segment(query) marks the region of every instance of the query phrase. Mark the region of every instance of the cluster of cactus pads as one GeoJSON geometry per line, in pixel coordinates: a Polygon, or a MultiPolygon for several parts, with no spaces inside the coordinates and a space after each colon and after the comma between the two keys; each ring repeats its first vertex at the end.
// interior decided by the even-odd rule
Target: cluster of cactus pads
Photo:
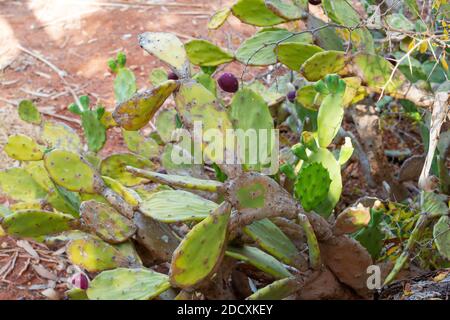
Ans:
{"type": "MultiPolygon", "coordinates": [[[[18,111],[22,120],[41,126],[39,142],[21,134],[11,136],[3,150],[21,166],[0,171],[0,189],[13,201],[11,206],[0,211],[2,232],[13,236],[32,238],[53,247],[65,246],[69,260],[84,270],[92,279],[89,284],[83,279],[71,283],[84,283],[66,293],[71,299],[223,299],[244,298],[251,299],[314,298],[371,297],[366,281],[379,241],[370,241],[381,232],[374,220],[378,205],[351,207],[339,214],[335,220],[329,218],[339,200],[342,188],[341,167],[352,156],[353,148],[349,139],[340,149],[331,150],[332,143],[340,128],[345,107],[363,97],[383,79],[387,80],[392,67],[388,62],[370,51],[349,55],[338,48],[322,48],[312,43],[322,43],[310,33],[295,33],[279,28],[269,28],[245,41],[234,55],[205,40],[193,40],[184,44],[173,34],[148,32],[139,36],[140,47],[169,65],[170,75],[160,68],[153,70],[150,79],[153,85],[151,89],[137,92],[134,74],[126,66],[126,58],[122,53],[108,63],[111,71],[116,74],[114,89],[117,105],[112,113],[99,106],[91,110],[88,97],[82,97],[68,109],[81,117],[87,149],[74,131],[67,125],[46,120],[31,101],[22,101],[18,111]],[[190,150],[172,134],[179,129],[191,130],[194,122],[201,121],[204,130],[215,129],[225,134],[226,129],[274,129],[277,123],[297,116],[303,127],[298,143],[286,149],[281,158],[280,174],[266,175],[262,173],[264,164],[222,164],[217,153],[208,148],[208,141],[201,141],[201,146],[208,159],[201,164],[175,163],[171,156],[175,150],[193,157],[190,150]],[[234,61],[250,65],[268,65],[279,61],[292,70],[291,85],[261,90],[260,83],[239,83],[228,74],[218,84],[223,90],[234,94],[229,106],[225,105],[213,76],[216,66],[234,61]],[[129,151],[100,157],[98,153],[105,143],[107,128],[120,127],[129,151]],[[142,130],[151,121],[157,129],[145,136],[142,130]],[[299,84],[302,77],[303,83],[288,100],[284,96],[299,84]],[[161,107],[172,96],[176,106],[161,107]],[[290,117],[281,115],[277,110],[289,110],[290,117]],[[297,115],[299,109],[310,116],[305,118],[297,115]],[[192,75],[195,65],[202,70],[192,75]]],[[[306,17],[307,1],[285,1],[240,0],[233,7],[221,10],[212,17],[208,28],[218,29],[231,13],[244,22],[265,27],[306,17]]],[[[443,216],[438,224],[436,239],[448,254],[448,240],[440,239],[440,231],[449,229],[448,217],[443,216]]],[[[386,93],[396,90],[407,81],[396,72],[386,93]]],[[[337,10],[330,18],[340,20],[342,11],[337,10]]],[[[367,38],[367,30],[359,29],[355,33],[367,38]]],[[[223,146],[223,155],[232,152],[223,146]]]]}

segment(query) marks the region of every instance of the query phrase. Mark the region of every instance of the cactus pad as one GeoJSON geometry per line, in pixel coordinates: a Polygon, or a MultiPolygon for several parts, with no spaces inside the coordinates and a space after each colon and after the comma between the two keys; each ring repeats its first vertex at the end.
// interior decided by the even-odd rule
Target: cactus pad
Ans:
{"type": "Polygon", "coordinates": [[[320,47],[310,44],[290,42],[286,42],[280,44],[275,50],[279,61],[284,64],[290,69],[295,71],[299,71],[301,67],[304,62],[315,54],[323,51],[320,47]]]}
{"type": "Polygon", "coordinates": [[[324,148],[328,147],[328,146],[336,135],[341,125],[344,114],[344,110],[343,99],[346,87],[346,83],[336,75],[327,75],[324,80],[320,80],[315,86],[325,86],[328,93],[323,100],[320,106],[317,118],[318,136],[319,145],[324,148]]]}
{"type": "Polygon", "coordinates": [[[117,72],[117,75],[114,81],[114,92],[116,103],[121,103],[129,99],[136,93],[137,89],[135,76],[133,72],[129,69],[124,67],[120,67],[117,72]]]}
{"type": "Polygon", "coordinates": [[[47,192],[33,179],[29,173],[22,168],[11,168],[1,171],[0,172],[0,190],[9,197],[17,201],[32,201],[45,198],[47,192]]]}
{"type": "Polygon", "coordinates": [[[314,85],[305,85],[297,90],[296,97],[296,101],[304,107],[308,109],[316,111],[319,107],[322,99],[316,90],[315,91],[314,85]]]}
{"type": "Polygon", "coordinates": [[[301,68],[301,72],[307,80],[311,81],[315,81],[319,80],[328,74],[336,73],[342,70],[345,66],[345,53],[340,51],[323,51],[315,54],[308,59],[304,62],[301,68]]]}
{"type": "Polygon", "coordinates": [[[247,88],[243,88],[236,93],[233,98],[231,104],[230,116],[233,122],[234,128],[243,130],[245,132],[248,130],[253,130],[256,132],[258,141],[256,151],[257,158],[251,160],[251,155],[255,154],[253,148],[245,141],[238,141],[238,144],[242,143],[246,146],[245,153],[245,159],[241,159],[241,163],[245,164],[248,167],[257,170],[262,165],[269,164],[271,153],[273,150],[275,137],[272,131],[274,127],[273,120],[268,105],[261,96],[252,90],[247,88]],[[259,158],[264,154],[266,158],[259,158]]]}
{"type": "Polygon", "coordinates": [[[314,163],[308,164],[302,168],[297,178],[295,185],[295,193],[297,197],[306,211],[310,211],[314,209],[327,198],[328,193],[331,181],[329,173],[327,169],[321,164],[316,162],[314,163]]]}
{"type": "Polygon", "coordinates": [[[43,155],[42,147],[36,143],[33,139],[25,135],[19,134],[15,135],[9,136],[8,141],[4,148],[4,150],[11,158],[22,161],[37,161],[42,159],[43,155]]]}
{"type": "Polygon", "coordinates": [[[231,212],[231,207],[228,203],[224,202],[209,216],[201,222],[194,226],[191,230],[185,237],[173,254],[170,272],[170,279],[172,284],[181,288],[193,287],[212,274],[223,256],[226,243],[229,217],[231,212]]]}
{"type": "Polygon", "coordinates": [[[368,225],[351,236],[360,243],[370,254],[375,261],[379,256],[383,248],[385,235],[381,224],[383,220],[384,213],[382,209],[372,208],[370,211],[370,220],[368,225]]]}
{"type": "Polygon", "coordinates": [[[168,276],[149,269],[134,269],[119,268],[103,272],[93,279],[87,291],[87,294],[90,300],[147,300],[152,299],[170,288],[168,276]]]}
{"type": "Polygon", "coordinates": [[[233,15],[243,22],[247,24],[258,26],[270,26],[279,24],[285,22],[285,20],[274,13],[266,7],[264,0],[240,0],[233,5],[232,9],[233,15]]]}
{"type": "Polygon", "coordinates": [[[213,30],[220,28],[225,22],[228,18],[231,13],[231,9],[229,8],[224,8],[215,12],[210,19],[208,23],[208,29],[213,30]]]}
{"type": "Polygon", "coordinates": [[[216,66],[233,61],[234,59],[233,55],[225,51],[219,47],[205,40],[199,40],[195,39],[186,43],[185,46],[186,52],[189,59],[192,64],[200,66],[216,66]]]}
{"type": "Polygon", "coordinates": [[[434,240],[437,248],[438,248],[440,254],[447,259],[450,260],[450,218],[447,216],[442,216],[436,223],[434,226],[433,231],[434,240]]]}
{"type": "Polygon", "coordinates": [[[289,238],[272,222],[268,218],[256,221],[251,224],[243,228],[244,233],[253,239],[261,248],[286,264],[298,267],[300,263],[298,250],[289,238]]]}
{"type": "Polygon", "coordinates": [[[162,140],[166,143],[172,141],[172,133],[176,130],[177,126],[176,122],[176,118],[177,112],[173,109],[164,109],[156,115],[155,125],[160,136],[162,140]]]}
{"type": "Polygon", "coordinates": [[[133,131],[142,128],[147,124],[169,96],[178,86],[177,82],[172,80],[168,80],[157,87],[134,95],[128,100],[122,102],[117,105],[113,113],[114,120],[122,127],[127,130],[133,131]]]}
{"type": "Polygon", "coordinates": [[[162,191],[154,194],[140,205],[140,210],[143,214],[160,221],[167,223],[194,220],[202,220],[218,207],[216,203],[203,198],[192,193],[180,190],[170,190],[168,191],[162,191]]]}
{"type": "Polygon", "coordinates": [[[242,247],[229,247],[225,253],[226,255],[235,259],[240,260],[252,265],[257,268],[266,273],[273,276],[278,279],[289,277],[292,275],[287,270],[282,263],[270,255],[262,251],[257,248],[249,246],[244,246],[242,247]]]}
{"type": "Polygon", "coordinates": [[[132,206],[135,207],[139,205],[140,200],[140,196],[132,189],[128,188],[124,186],[119,182],[111,178],[105,176],[101,176],[106,186],[110,188],[116,193],[121,196],[124,200],[132,206]]]}
{"type": "Polygon", "coordinates": [[[138,36],[140,46],[146,51],[173,67],[182,77],[189,75],[189,65],[185,49],[182,42],[180,41],[178,37],[171,33],[155,32],[146,32],[138,36]]]}
{"type": "Polygon", "coordinates": [[[49,177],[44,165],[44,161],[35,161],[27,163],[24,167],[24,168],[31,176],[36,183],[42,188],[46,191],[49,192],[53,189],[54,189],[54,184],[49,177]]]}
{"type": "Polygon", "coordinates": [[[69,260],[74,264],[81,267],[90,272],[97,272],[109,269],[114,269],[120,267],[128,267],[128,260],[120,251],[103,241],[93,238],[71,240],[68,244],[66,250],[69,260]]]}
{"type": "Polygon", "coordinates": [[[114,179],[118,181],[122,184],[126,186],[132,186],[140,184],[148,180],[143,178],[134,176],[125,169],[126,166],[131,166],[137,168],[141,168],[152,169],[156,166],[149,160],[141,156],[130,153],[120,153],[118,154],[113,154],[102,160],[101,164],[100,169],[102,175],[107,176],[114,179]]]}
{"type": "Polygon", "coordinates": [[[236,52],[236,58],[242,63],[255,66],[275,64],[277,62],[276,49],[276,44],[284,39],[289,38],[288,42],[312,43],[312,36],[308,33],[296,35],[284,29],[276,29],[274,30],[264,30],[264,32],[259,32],[242,43],[236,52]]]}
{"type": "Polygon", "coordinates": [[[306,16],[306,12],[308,8],[308,0],[265,0],[266,7],[278,16],[286,20],[297,20],[305,16],[306,16]]]}
{"type": "Polygon", "coordinates": [[[327,197],[320,205],[314,208],[314,211],[326,217],[330,215],[335,206],[339,200],[341,193],[342,189],[342,185],[341,168],[338,162],[334,156],[328,149],[321,148],[314,152],[310,154],[309,161],[312,163],[317,162],[321,164],[324,168],[328,170],[329,176],[331,180],[327,197]]]}
{"type": "Polygon", "coordinates": [[[82,223],[94,232],[98,236],[105,241],[109,243],[120,243],[125,241],[135,233],[136,229],[132,222],[123,216],[110,206],[101,203],[94,200],[90,200],[82,203],[80,207],[80,211],[82,223]]]}
{"type": "Polygon", "coordinates": [[[39,112],[37,108],[33,103],[32,101],[28,100],[22,100],[19,104],[18,109],[18,113],[20,118],[24,121],[34,124],[40,124],[42,120],[41,114],[39,112]]]}
{"type": "Polygon", "coordinates": [[[77,152],[81,149],[81,142],[79,137],[75,131],[71,128],[63,123],[49,122],[45,121],[42,126],[42,138],[50,147],[59,149],[72,151],[77,152]]]}
{"type": "Polygon", "coordinates": [[[95,193],[95,186],[94,188],[96,174],[93,168],[85,162],[83,158],[77,154],[69,151],[59,150],[53,150],[45,155],[44,160],[45,167],[47,170],[52,180],[59,185],[71,191],[76,191],[90,193],[95,193]]]}
{"type": "Polygon", "coordinates": [[[128,150],[132,152],[142,156],[145,158],[150,158],[157,157],[159,153],[159,147],[155,140],[149,137],[144,137],[141,132],[137,131],[132,131],[122,130],[124,140],[127,146],[128,150]]]}
{"type": "Polygon", "coordinates": [[[71,229],[72,226],[75,220],[72,216],[56,212],[52,212],[39,210],[34,210],[25,210],[17,211],[10,215],[6,216],[2,222],[3,229],[10,235],[24,237],[36,237],[49,235],[71,229]]]}
{"type": "Polygon", "coordinates": [[[258,290],[246,299],[249,300],[281,300],[289,296],[299,290],[302,286],[302,284],[296,281],[296,279],[292,277],[280,279],[258,290]]]}

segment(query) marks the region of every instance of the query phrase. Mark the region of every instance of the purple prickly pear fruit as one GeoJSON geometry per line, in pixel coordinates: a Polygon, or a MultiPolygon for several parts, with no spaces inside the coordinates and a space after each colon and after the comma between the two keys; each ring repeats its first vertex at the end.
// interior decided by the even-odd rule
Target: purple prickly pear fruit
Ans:
{"type": "Polygon", "coordinates": [[[168,75],[168,79],[171,80],[177,80],[179,79],[178,74],[177,76],[174,72],[170,72],[168,75]]]}
{"type": "Polygon", "coordinates": [[[70,280],[71,284],[76,287],[83,290],[87,290],[89,285],[89,281],[87,277],[87,276],[82,273],[76,273],[70,280]]]}
{"type": "Polygon", "coordinates": [[[287,97],[288,100],[292,103],[294,103],[296,98],[296,91],[293,90],[293,91],[288,92],[287,97]]]}
{"type": "Polygon", "coordinates": [[[226,92],[232,93],[236,92],[239,88],[239,84],[237,78],[231,73],[224,73],[218,78],[218,83],[221,89],[226,92]]]}
{"type": "Polygon", "coordinates": [[[321,0],[309,0],[309,3],[312,5],[317,5],[321,4],[321,0]]]}

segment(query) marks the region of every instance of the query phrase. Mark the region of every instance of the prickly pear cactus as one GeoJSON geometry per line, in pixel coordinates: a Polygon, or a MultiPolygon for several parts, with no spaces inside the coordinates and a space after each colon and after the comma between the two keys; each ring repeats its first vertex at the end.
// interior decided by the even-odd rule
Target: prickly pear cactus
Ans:
{"type": "Polygon", "coordinates": [[[10,136],[4,150],[11,158],[22,161],[37,161],[43,159],[43,147],[37,144],[34,140],[29,137],[24,135],[19,134],[10,136]]]}
{"type": "Polygon", "coordinates": [[[329,171],[320,163],[314,162],[301,168],[295,184],[295,192],[305,210],[310,211],[318,207],[327,197],[330,187],[331,181],[329,171]]]}
{"type": "Polygon", "coordinates": [[[224,201],[211,215],[195,226],[191,230],[185,237],[173,254],[170,272],[170,280],[173,285],[182,288],[193,287],[206,278],[211,275],[220,262],[224,253],[228,227],[228,222],[230,214],[230,205],[224,201]]]}
{"type": "Polygon", "coordinates": [[[18,109],[19,117],[24,121],[34,124],[40,124],[42,120],[42,118],[38,110],[31,100],[22,100],[19,104],[18,109]]]}
{"type": "Polygon", "coordinates": [[[131,221],[123,216],[110,206],[97,202],[93,200],[82,202],[80,208],[81,220],[84,225],[103,240],[109,243],[121,243],[127,240],[136,232],[136,228],[131,221]]]}
{"type": "Polygon", "coordinates": [[[85,162],[83,158],[77,154],[73,153],[69,151],[59,150],[56,149],[46,154],[44,158],[44,165],[49,174],[49,175],[54,182],[70,191],[76,191],[90,193],[95,193],[95,172],[89,164],[85,162]]]}
{"type": "Polygon", "coordinates": [[[118,268],[116,269],[102,272],[92,281],[87,291],[87,295],[90,300],[148,300],[156,297],[170,288],[168,276],[145,268],[139,269],[134,269],[118,268]]]}
{"type": "Polygon", "coordinates": [[[17,211],[5,217],[1,222],[2,228],[9,234],[21,237],[37,237],[49,235],[65,231],[70,229],[75,226],[75,220],[72,216],[56,212],[52,212],[32,209],[30,210],[25,210],[17,211]]]}
{"type": "Polygon", "coordinates": [[[86,238],[71,240],[68,244],[66,250],[68,257],[72,263],[81,267],[90,272],[97,272],[110,269],[114,269],[120,267],[127,267],[129,263],[126,257],[118,250],[114,247],[101,240],[98,240],[94,238],[89,238],[87,239],[86,238]]]}

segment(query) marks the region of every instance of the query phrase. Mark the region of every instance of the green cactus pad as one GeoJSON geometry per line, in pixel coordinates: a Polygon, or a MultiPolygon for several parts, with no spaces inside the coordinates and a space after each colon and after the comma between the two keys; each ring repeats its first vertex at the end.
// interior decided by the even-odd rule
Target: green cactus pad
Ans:
{"type": "Polygon", "coordinates": [[[351,138],[347,137],[345,137],[345,142],[343,146],[342,144],[339,154],[339,158],[338,160],[340,165],[344,165],[351,157],[353,153],[354,149],[351,140],[351,138]]]}
{"type": "Polygon", "coordinates": [[[250,237],[263,249],[284,263],[290,265],[298,267],[300,263],[298,250],[289,238],[272,222],[268,219],[263,219],[255,222],[243,228],[244,233],[250,237]]]}
{"type": "MultiPolygon", "coordinates": [[[[193,125],[198,121],[202,124],[204,132],[214,130],[218,131],[225,136],[227,129],[232,129],[232,124],[225,109],[217,101],[216,96],[202,85],[194,81],[181,84],[179,91],[175,94],[175,100],[182,119],[193,125]]],[[[215,144],[204,141],[204,154],[212,161],[218,163],[224,163],[224,155],[227,151],[224,145],[221,150],[215,150],[215,144]]]]}
{"type": "Polygon", "coordinates": [[[370,209],[370,215],[371,215],[369,223],[366,227],[353,234],[352,237],[360,243],[364,247],[365,247],[375,261],[379,256],[383,248],[385,235],[382,229],[382,224],[384,214],[383,210],[374,208],[370,209]]]}
{"type": "Polygon", "coordinates": [[[308,33],[296,35],[284,29],[277,29],[273,30],[269,29],[270,30],[263,30],[257,33],[253,36],[245,40],[240,46],[236,52],[236,59],[245,64],[259,66],[274,64],[277,62],[276,49],[276,44],[280,44],[284,41],[291,43],[293,42],[298,43],[312,43],[312,36],[308,33]]]}
{"type": "Polygon", "coordinates": [[[343,105],[346,107],[350,105],[355,103],[360,100],[365,96],[365,91],[363,87],[361,85],[361,79],[358,77],[347,77],[342,79],[346,82],[346,87],[343,99],[343,105]]]}
{"type": "Polygon", "coordinates": [[[131,98],[136,93],[137,89],[136,81],[134,73],[128,68],[122,67],[118,69],[117,75],[114,81],[114,92],[116,103],[121,103],[131,98]]]}
{"type": "Polygon", "coordinates": [[[89,193],[95,193],[95,179],[96,175],[94,169],[84,161],[84,159],[79,155],[69,151],[61,150],[56,149],[46,154],[44,158],[44,164],[49,175],[54,182],[70,191],[84,192],[89,193]]]}
{"type": "Polygon", "coordinates": [[[170,33],[156,32],[147,32],[139,35],[139,44],[143,49],[171,66],[184,77],[189,74],[189,66],[185,49],[182,43],[176,35],[170,33]]]}
{"type": "Polygon", "coordinates": [[[302,167],[301,171],[300,171],[295,184],[295,195],[300,201],[304,209],[307,211],[313,210],[326,199],[329,191],[331,181],[329,173],[327,169],[322,164],[315,162],[302,167]]]}
{"type": "Polygon", "coordinates": [[[309,160],[312,163],[317,162],[321,164],[324,168],[328,170],[329,176],[331,180],[327,197],[318,207],[314,208],[314,211],[326,217],[330,215],[335,206],[339,200],[341,194],[342,188],[342,184],[341,169],[339,163],[334,156],[329,150],[323,148],[319,148],[316,152],[311,153],[309,160]]]}
{"type": "Polygon", "coordinates": [[[40,199],[44,199],[46,195],[46,191],[33,179],[29,173],[22,168],[12,168],[0,171],[0,191],[8,196],[14,200],[19,201],[32,201],[40,199]]]}
{"type": "Polygon", "coordinates": [[[171,283],[176,287],[183,288],[193,287],[212,274],[217,266],[220,262],[224,252],[226,241],[229,217],[231,212],[231,207],[228,203],[224,202],[209,216],[201,222],[194,226],[191,230],[185,237],[173,254],[171,265],[170,274],[171,283]]]}
{"type": "Polygon", "coordinates": [[[40,124],[42,120],[41,114],[39,112],[37,108],[33,103],[32,101],[28,100],[22,100],[19,104],[18,109],[18,113],[20,118],[24,121],[34,124],[40,124]]]}
{"type": "Polygon", "coordinates": [[[153,299],[170,288],[168,276],[149,269],[134,269],[118,268],[114,270],[104,271],[94,278],[87,291],[87,295],[90,300],[146,300],[153,299]]]}
{"type": "Polygon", "coordinates": [[[274,127],[273,120],[268,105],[261,96],[252,90],[247,88],[243,88],[236,93],[233,97],[231,104],[230,116],[233,122],[234,128],[243,130],[245,132],[248,130],[254,130],[258,139],[257,148],[251,148],[248,142],[238,140],[237,144],[242,143],[246,146],[245,155],[245,159],[241,159],[241,162],[250,168],[257,170],[263,165],[269,163],[275,137],[272,133],[274,127]],[[253,159],[249,158],[256,152],[259,158],[253,159]],[[265,140],[261,139],[264,132],[259,130],[266,130],[265,140]],[[259,157],[265,153],[261,150],[265,150],[266,157],[261,159],[259,157]],[[252,149],[257,149],[251,153],[252,149]]]}
{"type": "Polygon", "coordinates": [[[437,222],[434,226],[433,231],[434,240],[437,248],[438,248],[440,254],[447,259],[450,260],[450,218],[447,216],[442,216],[437,222]]]}
{"type": "Polygon", "coordinates": [[[156,141],[149,137],[145,137],[138,131],[132,131],[122,130],[124,140],[127,146],[128,150],[132,152],[142,156],[145,158],[149,158],[158,157],[159,151],[159,147],[156,141]]]}
{"type": "Polygon", "coordinates": [[[278,60],[292,70],[299,71],[301,67],[304,62],[315,54],[323,51],[320,47],[310,44],[290,42],[284,42],[274,49],[277,55],[278,60]]]}
{"type": "Polygon", "coordinates": [[[264,0],[238,0],[232,7],[233,15],[243,22],[247,24],[258,26],[269,26],[276,25],[281,23],[286,22],[285,20],[274,13],[266,7],[264,0]]]}
{"type": "Polygon", "coordinates": [[[90,272],[97,272],[110,269],[114,269],[120,267],[128,267],[128,260],[120,251],[107,243],[94,238],[81,239],[72,240],[67,244],[66,252],[70,261],[74,264],[90,272]]]}
{"type": "Polygon", "coordinates": [[[95,234],[108,243],[120,243],[125,241],[131,237],[135,232],[136,228],[131,221],[123,216],[110,206],[93,200],[92,200],[81,203],[80,210],[82,223],[95,233],[95,234]]]}
{"type": "Polygon", "coordinates": [[[266,7],[278,16],[286,20],[297,20],[303,18],[301,17],[306,17],[308,8],[308,0],[265,0],[266,7]]]}
{"type": "Polygon", "coordinates": [[[192,193],[180,190],[170,190],[155,193],[150,198],[143,202],[141,204],[139,209],[143,214],[160,221],[167,223],[194,220],[202,220],[206,217],[219,206],[215,203],[192,193]]]}
{"type": "Polygon", "coordinates": [[[217,96],[217,81],[208,74],[201,72],[194,75],[193,78],[195,80],[206,88],[215,95],[217,96]]]}
{"type": "Polygon", "coordinates": [[[168,75],[165,69],[160,67],[161,68],[153,68],[151,72],[149,78],[150,83],[154,86],[157,86],[164,82],[168,80],[168,75]]]}
{"type": "Polygon", "coordinates": [[[9,208],[11,211],[30,210],[39,210],[43,209],[43,201],[41,200],[35,200],[37,201],[25,202],[18,202],[10,205],[9,208]]]}
{"type": "MultiPolygon", "coordinates": [[[[332,141],[338,132],[341,125],[344,114],[343,98],[345,93],[346,83],[336,75],[327,75],[324,80],[319,81],[327,87],[328,93],[323,100],[320,106],[317,118],[318,134],[318,142],[321,147],[326,148],[332,141]]],[[[315,85],[320,87],[321,83],[315,85]]]]}
{"type": "Polygon", "coordinates": [[[62,123],[48,122],[44,122],[42,126],[42,136],[43,140],[47,143],[49,147],[66,150],[77,152],[81,149],[81,142],[79,137],[73,129],[66,125],[62,123]]]}
{"type": "Polygon", "coordinates": [[[318,93],[315,89],[314,85],[305,85],[297,90],[296,97],[296,101],[304,107],[311,110],[315,110],[314,111],[318,110],[322,99],[319,95],[318,93]],[[319,96],[319,99],[317,97],[319,96]]]}
{"type": "Polygon", "coordinates": [[[113,154],[102,160],[100,168],[101,173],[103,176],[107,176],[114,179],[118,181],[122,184],[126,186],[134,186],[142,183],[148,180],[143,178],[134,176],[125,169],[126,166],[131,166],[136,168],[147,169],[152,169],[156,166],[149,160],[141,156],[130,153],[119,153],[117,154],[113,154]]]}
{"type": "Polygon", "coordinates": [[[17,211],[12,214],[5,217],[2,223],[3,229],[10,235],[22,237],[38,237],[57,233],[71,229],[75,221],[72,216],[56,212],[52,212],[40,210],[34,210],[25,210],[17,211]]]}
{"type": "Polygon", "coordinates": [[[243,261],[254,266],[255,267],[268,274],[271,275],[277,279],[280,279],[292,276],[287,270],[282,263],[270,255],[262,251],[257,248],[249,246],[244,246],[242,247],[228,247],[225,253],[226,255],[235,259],[243,261]]]}
{"type": "Polygon", "coordinates": [[[8,141],[4,148],[4,150],[11,158],[22,161],[37,161],[42,159],[43,155],[43,147],[37,144],[34,140],[27,136],[20,134],[9,136],[8,141]]]}
{"type": "Polygon", "coordinates": [[[226,7],[215,12],[210,19],[208,23],[208,29],[213,30],[220,28],[225,22],[228,18],[231,13],[231,9],[227,7],[226,7]]]}
{"type": "Polygon", "coordinates": [[[234,59],[233,55],[225,51],[219,47],[206,40],[199,40],[195,39],[185,43],[185,47],[187,55],[191,63],[195,65],[202,66],[216,66],[233,61],[234,59]]]}
{"type": "Polygon", "coordinates": [[[304,62],[301,68],[301,72],[307,80],[312,81],[316,81],[322,79],[325,75],[330,74],[337,73],[343,69],[346,64],[345,57],[345,53],[341,51],[323,51],[315,54],[308,59],[304,62]]]}
{"type": "Polygon", "coordinates": [[[286,278],[278,280],[260,289],[247,298],[247,300],[281,300],[289,296],[299,290],[302,286],[302,284],[297,282],[295,278],[291,277],[290,278],[286,278]]]}
{"type": "Polygon", "coordinates": [[[116,193],[121,196],[124,200],[132,206],[134,207],[138,206],[140,201],[141,201],[140,196],[132,189],[128,188],[124,186],[119,182],[113,179],[106,176],[102,176],[102,178],[106,186],[110,188],[116,193]]]}
{"type": "Polygon", "coordinates": [[[395,92],[406,80],[404,76],[397,70],[389,83],[388,82],[393,70],[392,64],[382,57],[377,55],[373,55],[362,53],[358,53],[353,58],[355,73],[370,87],[377,89],[382,89],[386,84],[385,92],[390,93],[395,92]]]}
{"type": "Polygon", "coordinates": [[[173,109],[164,109],[156,115],[155,125],[160,136],[162,140],[166,143],[170,142],[172,139],[172,133],[176,130],[177,126],[176,122],[176,118],[177,112],[173,109]]]}
{"type": "Polygon", "coordinates": [[[81,117],[83,130],[87,143],[89,150],[93,152],[98,152],[102,148],[106,141],[106,130],[105,126],[101,122],[98,116],[97,110],[87,110],[82,113],[81,117]]]}
{"type": "Polygon", "coordinates": [[[23,167],[31,176],[36,183],[42,188],[46,191],[49,192],[53,189],[54,189],[54,184],[49,177],[44,165],[44,161],[34,161],[28,163],[23,167]]]}
{"type": "Polygon", "coordinates": [[[113,117],[118,124],[126,130],[135,131],[145,126],[152,118],[165,101],[178,86],[177,81],[169,80],[154,88],[137,94],[136,94],[128,100],[122,102],[117,105],[113,113],[113,117]]]}

